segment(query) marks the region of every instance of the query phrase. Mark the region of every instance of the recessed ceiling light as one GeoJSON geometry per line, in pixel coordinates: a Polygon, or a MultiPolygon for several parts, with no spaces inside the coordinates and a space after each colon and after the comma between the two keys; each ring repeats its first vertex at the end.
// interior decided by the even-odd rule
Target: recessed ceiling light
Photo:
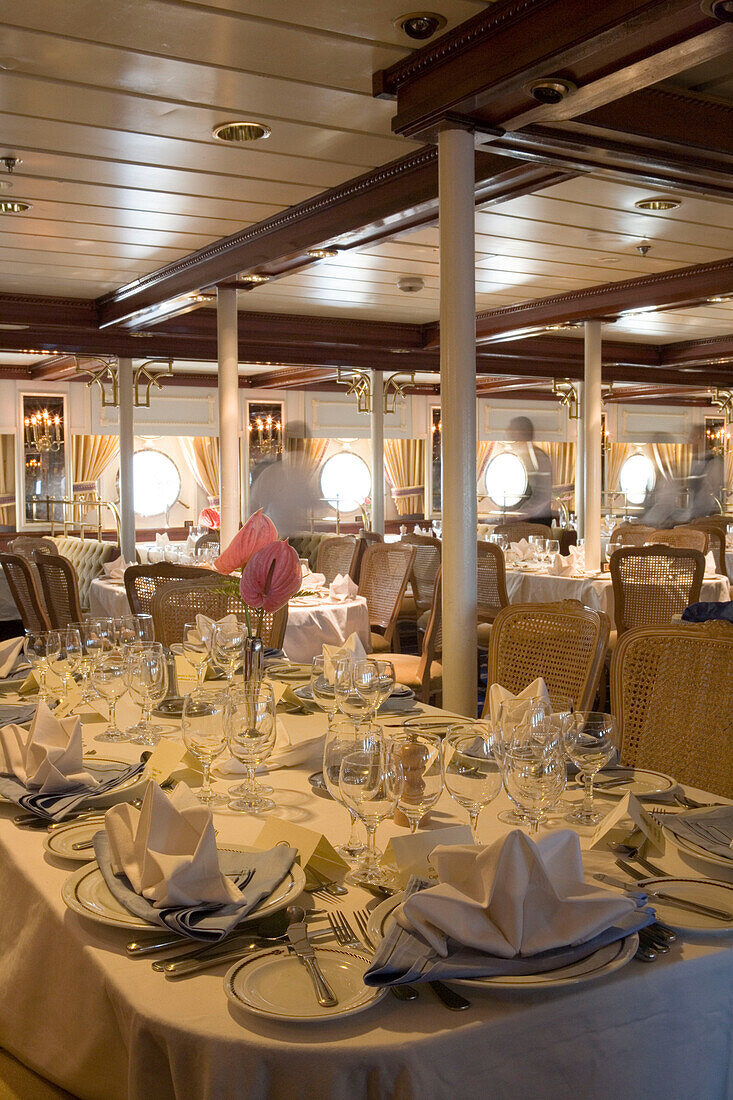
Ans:
{"type": "Polygon", "coordinates": [[[27,324],[0,323],[0,330],[7,331],[13,331],[26,330],[31,327],[27,324]]]}
{"type": "Polygon", "coordinates": [[[239,276],[239,281],[243,283],[258,284],[266,283],[270,280],[270,276],[265,274],[260,274],[252,273],[239,276]]]}
{"type": "Polygon", "coordinates": [[[709,304],[713,304],[728,303],[733,301],[733,295],[718,295],[708,298],[707,301],[709,304]]]}
{"type": "Polygon", "coordinates": [[[23,201],[13,200],[0,200],[0,213],[7,214],[18,214],[23,213],[31,209],[32,205],[23,201]]]}
{"type": "Polygon", "coordinates": [[[637,209],[645,211],[667,211],[679,208],[681,205],[681,201],[660,197],[653,197],[637,201],[634,205],[637,209]]]}
{"type": "Polygon", "coordinates": [[[446,26],[447,19],[439,13],[429,12],[413,12],[399,17],[393,21],[393,25],[404,32],[406,36],[414,40],[423,41],[431,37],[439,30],[446,26]]]}
{"type": "Polygon", "coordinates": [[[151,338],[160,335],[159,333],[151,331],[131,331],[127,333],[130,337],[137,338],[151,338]]]}
{"type": "Polygon", "coordinates": [[[559,323],[547,326],[545,331],[565,331],[577,329],[583,327],[583,322],[579,321],[569,321],[567,322],[559,323]]]}
{"type": "Polygon", "coordinates": [[[202,293],[198,292],[187,295],[188,300],[198,303],[207,303],[216,301],[216,295],[211,293],[202,293]]]}
{"type": "Polygon", "coordinates": [[[338,253],[337,249],[323,248],[313,249],[307,250],[307,255],[311,258],[315,260],[327,259],[336,257],[338,253]]]}
{"type": "Polygon", "coordinates": [[[212,131],[213,136],[216,140],[233,143],[241,143],[255,141],[261,139],[268,138],[272,132],[270,127],[266,124],[247,120],[239,120],[218,125],[212,131]]]}

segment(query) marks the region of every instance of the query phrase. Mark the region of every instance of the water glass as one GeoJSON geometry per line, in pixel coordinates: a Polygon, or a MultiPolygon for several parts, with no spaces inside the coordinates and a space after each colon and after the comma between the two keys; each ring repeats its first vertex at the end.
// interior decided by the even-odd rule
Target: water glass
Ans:
{"type": "Polygon", "coordinates": [[[155,638],[154,626],[151,614],[140,612],[136,616],[138,639],[144,641],[153,642],[155,638]]]}
{"type": "Polygon", "coordinates": [[[60,649],[60,637],[57,631],[50,632],[40,631],[38,632],[27,632],[24,639],[24,654],[36,676],[39,689],[39,697],[43,702],[48,702],[49,696],[47,681],[49,650],[53,651],[60,649]]]}
{"type": "Polygon", "coordinates": [[[106,729],[95,737],[95,741],[110,742],[120,742],[130,740],[130,735],[118,728],[116,712],[118,701],[127,690],[126,661],[122,654],[118,652],[104,653],[96,663],[92,672],[92,679],[93,685],[97,691],[108,703],[110,710],[109,722],[106,729]]]}
{"type": "Polygon", "coordinates": [[[528,540],[529,545],[533,552],[533,556],[534,560],[541,563],[547,548],[547,539],[543,536],[530,536],[528,540]]]}
{"type": "Polygon", "coordinates": [[[71,647],[71,660],[67,648],[67,641],[68,629],[54,632],[48,632],[58,634],[58,648],[54,642],[47,654],[48,669],[61,681],[60,695],[67,696],[71,678],[77,659],[76,655],[82,646],[77,632],[72,632],[71,647]]]}
{"type": "Polygon", "coordinates": [[[388,738],[386,745],[387,760],[402,769],[404,780],[398,803],[399,808],[407,819],[411,834],[415,833],[423,816],[438,801],[443,789],[441,739],[436,734],[411,732],[405,729],[388,738]]]}
{"type": "Polygon", "coordinates": [[[368,716],[372,709],[372,700],[365,701],[364,697],[357,692],[354,680],[354,669],[357,662],[353,658],[349,657],[336,660],[334,668],[334,688],[338,709],[357,723],[368,716]]]}
{"type": "Polygon", "coordinates": [[[242,665],[244,640],[247,635],[245,624],[238,622],[223,622],[215,625],[213,632],[212,645],[214,656],[224,670],[230,689],[233,684],[236,670],[242,665]]]}
{"type": "Polygon", "coordinates": [[[131,739],[134,744],[155,745],[160,739],[161,727],[151,723],[152,707],[163,700],[167,692],[167,665],[162,645],[158,643],[137,643],[127,648],[126,661],[126,673],[128,688],[132,697],[142,708],[141,721],[127,732],[134,735],[131,739]]]}
{"type": "Polygon", "coordinates": [[[338,703],[333,682],[327,678],[324,656],[318,656],[313,658],[311,665],[310,685],[314,702],[329,716],[334,715],[338,708],[338,703]]]}
{"type": "Polygon", "coordinates": [[[560,552],[560,547],[559,540],[553,539],[547,540],[546,560],[551,564],[553,564],[560,552]]]}
{"type": "Polygon", "coordinates": [[[611,715],[599,712],[576,712],[566,716],[564,727],[564,746],[568,757],[577,767],[582,777],[584,788],[583,804],[568,816],[575,824],[592,825],[600,821],[602,815],[595,810],[593,785],[596,773],[612,759],[615,749],[616,722],[611,715]]]}
{"type": "Polygon", "coordinates": [[[529,822],[530,834],[537,834],[542,818],[559,803],[566,784],[566,767],[564,755],[554,750],[545,750],[543,746],[532,740],[514,744],[502,754],[502,775],[506,791],[529,822]]]}
{"type": "Polygon", "coordinates": [[[238,796],[228,803],[230,809],[239,812],[259,813],[272,810],[276,804],[270,799],[263,797],[263,789],[255,779],[256,768],[268,758],[274,749],[276,738],[276,712],[273,692],[270,684],[260,681],[232,691],[231,706],[231,718],[228,735],[229,748],[233,756],[246,767],[246,779],[237,787],[238,796]]]}
{"type": "Polygon", "coordinates": [[[465,730],[446,737],[443,742],[443,765],[445,786],[452,798],[468,812],[471,829],[474,841],[478,842],[478,821],[482,809],[496,798],[502,787],[501,756],[493,732],[483,735],[465,730]]]}
{"type": "Polygon", "coordinates": [[[344,757],[362,748],[375,747],[380,743],[381,728],[374,724],[364,723],[360,726],[338,715],[331,715],[329,719],[328,730],[324,744],[323,765],[323,775],[326,786],[333,799],[344,804],[351,817],[351,833],[346,843],[335,850],[350,860],[356,860],[365,853],[366,849],[358,834],[358,818],[354,810],[342,802],[339,784],[340,765],[344,757]]]}
{"type": "Polygon", "coordinates": [[[203,773],[203,783],[198,795],[199,801],[211,809],[227,804],[229,798],[213,791],[211,784],[211,769],[213,762],[226,746],[231,719],[231,705],[226,693],[197,688],[184,696],[182,714],[182,731],[184,743],[190,752],[201,762],[203,773]]]}
{"type": "Polygon", "coordinates": [[[353,682],[357,693],[364,702],[370,704],[370,708],[367,712],[367,719],[376,720],[377,712],[382,705],[391,695],[395,685],[395,672],[393,662],[382,660],[369,659],[355,661],[353,669],[353,682]]]}
{"type": "Polygon", "coordinates": [[[401,765],[394,757],[390,758],[379,745],[375,745],[347,754],[342,760],[339,771],[339,787],[341,799],[347,807],[352,809],[363,822],[367,833],[367,852],[358,872],[360,880],[375,884],[382,884],[390,880],[380,865],[375,842],[376,830],[380,822],[393,814],[402,793],[404,776],[401,765]]]}
{"type": "Polygon", "coordinates": [[[210,650],[208,638],[201,636],[195,623],[185,623],[183,630],[182,654],[195,670],[197,675],[198,686],[203,687],[210,658],[210,650]]]}
{"type": "Polygon", "coordinates": [[[77,628],[71,626],[61,633],[61,649],[59,655],[59,665],[61,665],[61,656],[64,656],[63,667],[58,669],[59,673],[63,678],[63,689],[64,697],[68,696],[74,674],[80,670],[83,658],[83,645],[80,632],[77,628]]]}

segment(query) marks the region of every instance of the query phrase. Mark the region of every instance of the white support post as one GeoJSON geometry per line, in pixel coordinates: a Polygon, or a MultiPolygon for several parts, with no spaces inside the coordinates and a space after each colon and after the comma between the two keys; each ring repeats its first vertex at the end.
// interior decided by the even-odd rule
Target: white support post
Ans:
{"type": "Polygon", "coordinates": [[[450,126],[439,133],[440,315],[440,380],[442,415],[442,505],[443,703],[445,710],[475,717],[477,705],[477,671],[476,648],[477,602],[476,393],[475,296],[474,228],[475,192],[474,143],[471,131],[450,126]]]}
{"type": "Polygon", "coordinates": [[[382,370],[374,370],[372,374],[372,404],[370,417],[371,441],[372,489],[371,527],[373,531],[383,536],[385,531],[384,520],[384,419],[383,374],[382,370]]]}
{"type": "Polygon", "coordinates": [[[121,552],[128,564],[136,562],[136,546],[133,473],[134,428],[133,379],[132,359],[128,358],[120,358],[118,375],[119,413],[118,427],[119,433],[119,490],[120,504],[121,552]]]}
{"type": "Polygon", "coordinates": [[[584,373],[585,497],[585,566],[587,571],[599,571],[601,563],[601,463],[602,361],[602,328],[600,320],[585,321],[584,373]]]}
{"type": "Polygon", "coordinates": [[[237,293],[234,287],[219,287],[217,291],[218,400],[220,456],[220,493],[221,543],[222,549],[229,544],[240,527],[241,512],[239,444],[238,332],[237,293]]]}
{"type": "Polygon", "coordinates": [[[577,382],[578,398],[578,417],[576,421],[576,455],[575,478],[575,507],[578,538],[583,538],[585,529],[585,417],[584,410],[585,388],[583,382],[577,382]]]}

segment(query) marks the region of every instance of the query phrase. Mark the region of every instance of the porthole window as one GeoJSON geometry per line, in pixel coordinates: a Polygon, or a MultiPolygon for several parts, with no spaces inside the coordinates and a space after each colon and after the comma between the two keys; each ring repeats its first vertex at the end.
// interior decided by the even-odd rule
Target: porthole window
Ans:
{"type": "Polygon", "coordinates": [[[368,465],[358,456],[346,450],[333,455],[325,462],[322,468],[320,481],[322,497],[335,509],[337,506],[340,512],[354,512],[360,507],[371,492],[371,475],[368,465]]]}
{"type": "Polygon", "coordinates": [[[491,459],[486,469],[485,476],[485,484],[486,494],[495,505],[500,508],[513,508],[523,499],[527,490],[527,474],[524,465],[517,455],[510,451],[505,451],[491,459]]]}
{"type": "Polygon", "coordinates": [[[135,514],[144,517],[150,517],[166,513],[178,500],[181,488],[181,477],[176,465],[165,453],[152,449],[144,449],[133,453],[133,486],[135,514]]]}
{"type": "Polygon", "coordinates": [[[656,475],[653,463],[645,454],[637,453],[626,459],[622,465],[619,476],[619,487],[626,495],[627,500],[630,504],[639,505],[643,503],[648,492],[654,487],[656,475]]]}

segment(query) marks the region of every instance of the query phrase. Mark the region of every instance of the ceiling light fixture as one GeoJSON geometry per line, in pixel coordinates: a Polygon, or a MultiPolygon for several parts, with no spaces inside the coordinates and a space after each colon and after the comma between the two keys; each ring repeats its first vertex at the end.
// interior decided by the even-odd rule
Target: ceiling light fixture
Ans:
{"type": "Polygon", "coordinates": [[[405,276],[398,279],[397,284],[398,288],[403,292],[408,293],[415,293],[421,291],[424,287],[424,278],[417,276],[405,276]]]}
{"type": "Polygon", "coordinates": [[[660,197],[653,197],[640,200],[634,203],[636,209],[647,211],[667,211],[679,208],[681,205],[681,201],[660,197]]]}
{"type": "Polygon", "coordinates": [[[438,13],[430,12],[414,12],[399,17],[393,21],[393,25],[403,32],[406,36],[414,40],[423,41],[433,36],[436,32],[444,27],[447,22],[446,18],[438,13]]]}
{"type": "Polygon", "coordinates": [[[307,250],[307,254],[311,259],[318,260],[333,258],[339,255],[337,249],[327,248],[317,248],[313,249],[307,250]]]}
{"type": "Polygon", "coordinates": [[[250,274],[244,274],[239,276],[239,281],[242,283],[248,283],[254,285],[264,284],[270,281],[270,276],[265,274],[259,274],[254,273],[250,274]]]}
{"type": "Polygon", "coordinates": [[[212,303],[216,302],[216,294],[196,292],[191,294],[187,295],[189,301],[197,303],[212,303]]]}
{"type": "Polygon", "coordinates": [[[238,120],[233,122],[223,123],[213,128],[212,134],[215,139],[223,142],[236,143],[241,143],[254,141],[267,138],[271,135],[271,129],[267,124],[246,120],[238,120]]]}
{"type": "Polygon", "coordinates": [[[733,0],[703,0],[701,7],[703,11],[719,21],[724,22],[733,22],[733,0]]]}
{"type": "Polygon", "coordinates": [[[30,328],[30,325],[26,324],[0,323],[0,330],[7,331],[13,331],[26,330],[30,328]]]}
{"type": "Polygon", "coordinates": [[[719,295],[713,296],[707,299],[708,304],[715,304],[728,303],[733,301],[733,295],[719,295]]]}
{"type": "Polygon", "coordinates": [[[13,200],[0,200],[0,213],[5,214],[18,214],[26,212],[32,208],[32,204],[23,201],[13,200]]]}
{"type": "Polygon", "coordinates": [[[524,90],[530,94],[533,99],[544,105],[555,105],[560,103],[569,95],[577,90],[577,86],[573,81],[557,76],[551,76],[532,81],[524,86],[524,90]]]}

